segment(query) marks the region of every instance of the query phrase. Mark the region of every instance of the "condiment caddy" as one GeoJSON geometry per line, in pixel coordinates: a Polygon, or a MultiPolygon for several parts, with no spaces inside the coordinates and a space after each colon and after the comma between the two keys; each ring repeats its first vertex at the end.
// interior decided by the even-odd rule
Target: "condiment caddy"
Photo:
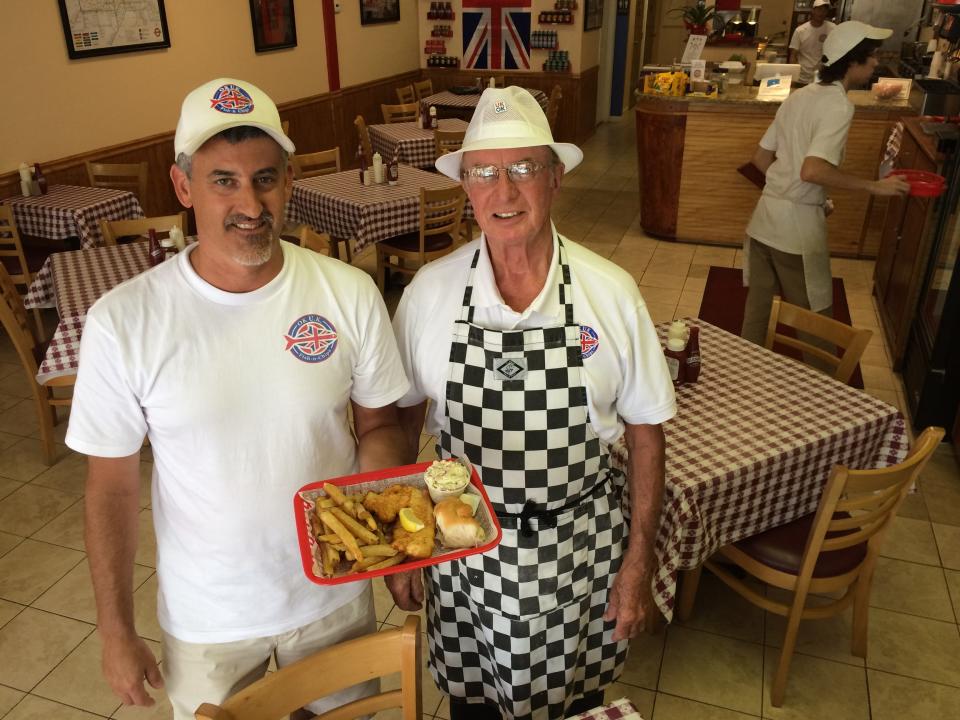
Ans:
{"type": "Polygon", "coordinates": [[[664,351],[669,372],[675,387],[697,381],[701,367],[701,362],[699,344],[699,327],[694,325],[688,326],[682,320],[672,322],[668,331],[667,345],[664,351]]]}

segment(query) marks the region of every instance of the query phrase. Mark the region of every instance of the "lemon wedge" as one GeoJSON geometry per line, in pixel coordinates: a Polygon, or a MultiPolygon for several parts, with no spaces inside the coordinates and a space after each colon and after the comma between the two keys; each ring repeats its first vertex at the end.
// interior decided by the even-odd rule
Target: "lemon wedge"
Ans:
{"type": "Polygon", "coordinates": [[[399,518],[401,525],[405,531],[412,533],[418,532],[424,528],[424,523],[419,520],[410,507],[404,507],[399,512],[399,518]]]}
{"type": "Polygon", "coordinates": [[[480,496],[470,493],[464,493],[459,496],[460,501],[471,507],[471,515],[475,515],[480,502],[480,496]]]}

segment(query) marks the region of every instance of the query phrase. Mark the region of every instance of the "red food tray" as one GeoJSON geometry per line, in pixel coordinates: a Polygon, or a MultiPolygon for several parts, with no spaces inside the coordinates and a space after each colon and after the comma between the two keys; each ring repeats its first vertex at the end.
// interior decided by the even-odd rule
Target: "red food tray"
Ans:
{"type": "Polygon", "coordinates": [[[416,464],[347,476],[311,483],[299,489],[293,499],[295,520],[303,568],[308,579],[315,583],[323,585],[333,585],[413,570],[489,551],[501,542],[502,531],[485,490],[475,469],[471,468],[471,476],[467,491],[479,495],[481,499],[475,516],[491,540],[478,547],[449,549],[444,548],[436,541],[433,555],[429,558],[409,560],[394,566],[377,570],[360,572],[333,578],[324,577],[319,571],[320,561],[316,554],[318,547],[311,529],[310,518],[317,497],[326,496],[321,487],[327,482],[346,488],[351,492],[368,491],[380,492],[389,485],[400,483],[418,487],[426,487],[423,475],[432,462],[416,464]]]}
{"type": "Polygon", "coordinates": [[[945,191],[945,178],[935,173],[920,170],[902,169],[892,171],[890,174],[900,176],[910,184],[910,195],[920,197],[938,197],[945,191]]]}

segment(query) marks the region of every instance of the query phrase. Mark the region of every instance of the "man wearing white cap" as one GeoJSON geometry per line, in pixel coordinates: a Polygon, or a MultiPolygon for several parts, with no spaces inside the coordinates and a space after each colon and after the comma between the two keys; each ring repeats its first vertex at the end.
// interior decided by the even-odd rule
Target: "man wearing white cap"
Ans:
{"type": "Polygon", "coordinates": [[[789,47],[789,63],[794,64],[799,63],[802,69],[798,80],[802,84],[807,84],[813,81],[822,55],[823,44],[836,25],[826,19],[830,12],[830,0],[814,0],[810,15],[810,19],[796,28],[792,36],[789,47]]]}
{"type": "Polygon", "coordinates": [[[824,43],[819,82],[794,91],[781,106],[754,154],[753,163],[767,175],[765,187],[747,227],[745,244],[744,283],[749,287],[741,336],[760,345],[764,343],[772,299],[778,294],[791,303],[831,317],[833,296],[825,211],[825,188],[860,191],[882,196],[905,194],[910,186],[896,175],[874,181],[839,171],[854,110],[846,91],[868,83],[877,64],[874,52],[893,31],[850,20],[837,26],[824,43]]]}
{"type": "MultiPolygon", "coordinates": [[[[272,100],[251,83],[221,77],[187,94],[174,139],[176,162],[170,173],[178,199],[195,212],[198,240],[177,257],[113,289],[90,309],[83,332],[78,376],[66,443],[90,458],[86,494],[86,543],[95,592],[105,678],[125,704],[152,705],[144,680],[156,688],[163,684],[155,657],[134,629],[133,576],[140,508],[140,449],[146,435],[153,451],[152,510],[157,539],[158,615],[163,632],[163,675],[176,720],[186,720],[202,702],[217,703],[265,674],[271,655],[281,667],[325,646],[376,629],[369,582],[320,588],[303,578],[291,502],[297,489],[310,481],[403,463],[405,446],[393,403],[409,389],[382,300],[368,275],[346,264],[278,240],[293,177],[287,154],[294,151],[272,100]],[[357,442],[351,436],[347,406],[352,406],[357,442]]],[[[368,692],[361,685],[309,706],[316,713],[368,692]]]]}
{"type": "MultiPolygon", "coordinates": [[[[503,541],[495,550],[429,569],[426,595],[430,669],[439,687],[451,697],[451,718],[561,718],[595,706],[622,669],[629,639],[656,617],[650,584],[664,478],[664,439],[660,424],[675,415],[675,398],[660,344],[635,280],[619,267],[558,234],[549,216],[564,173],[580,164],[582,152],[572,144],[555,142],[541,107],[526,90],[512,86],[483,92],[460,151],[437,158],[437,170],[463,184],[482,232],[481,238],[422,268],[405,291],[393,322],[412,388],[398,403],[413,453],[422,427],[437,438],[440,457],[466,456],[478,470],[503,528],[503,541]],[[629,499],[621,510],[622,477],[608,469],[606,448],[623,434],[630,450],[629,499]],[[625,523],[623,510],[632,511],[632,523],[625,523]]],[[[419,575],[406,574],[387,582],[400,608],[418,609],[424,594],[419,575]]]]}

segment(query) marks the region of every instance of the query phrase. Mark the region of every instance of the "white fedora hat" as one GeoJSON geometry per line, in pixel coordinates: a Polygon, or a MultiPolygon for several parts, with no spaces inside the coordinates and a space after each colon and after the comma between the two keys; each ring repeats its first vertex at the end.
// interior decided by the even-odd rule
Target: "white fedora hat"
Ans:
{"type": "Polygon", "coordinates": [[[460,180],[462,153],[479,150],[522,148],[548,145],[554,150],[568,172],[582,161],[583,153],[575,144],[555,142],[546,117],[537,100],[523,88],[512,86],[505,88],[488,88],[482,94],[466,132],[461,149],[441,156],[434,161],[437,170],[451,179],[460,180]]]}

